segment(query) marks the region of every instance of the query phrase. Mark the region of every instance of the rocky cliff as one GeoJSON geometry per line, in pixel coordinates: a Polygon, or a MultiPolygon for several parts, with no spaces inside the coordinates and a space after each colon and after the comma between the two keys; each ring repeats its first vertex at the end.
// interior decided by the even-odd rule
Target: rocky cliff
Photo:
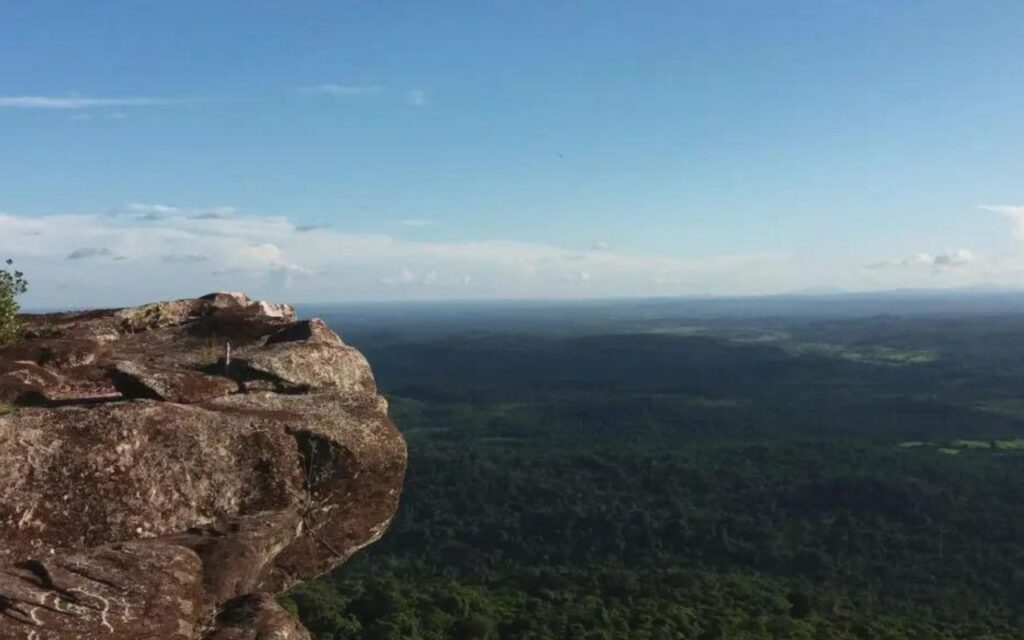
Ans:
{"type": "Polygon", "coordinates": [[[383,534],[397,506],[406,464],[405,442],[390,421],[366,359],[319,320],[297,321],[291,307],[251,300],[242,294],[221,294],[115,310],[28,317],[25,341],[0,351],[0,639],[290,640],[310,637],[275,601],[272,596],[335,567],[383,534]]]}

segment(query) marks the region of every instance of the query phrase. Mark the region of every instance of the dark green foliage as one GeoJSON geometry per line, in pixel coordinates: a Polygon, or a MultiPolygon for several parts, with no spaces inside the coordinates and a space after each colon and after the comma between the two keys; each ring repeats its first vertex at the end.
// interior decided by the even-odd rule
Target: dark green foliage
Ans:
{"type": "Polygon", "coordinates": [[[749,345],[723,337],[662,336],[425,338],[408,345],[380,334],[363,345],[392,401],[392,414],[410,441],[410,467],[400,512],[386,537],[329,577],[296,590],[288,598],[318,640],[381,638],[608,639],[1024,639],[1024,451],[1013,447],[1024,434],[1024,404],[1015,404],[1024,376],[1024,323],[1010,319],[888,320],[786,326],[790,339],[841,344],[846,351],[799,352],[784,345],[749,345]],[[886,349],[933,351],[938,357],[895,364],[886,349]]]}
{"type": "Polygon", "coordinates": [[[17,315],[19,308],[17,297],[27,291],[28,283],[22,272],[10,268],[13,263],[11,259],[6,259],[7,269],[0,269],[0,347],[15,341],[20,336],[21,328],[17,315]]]}

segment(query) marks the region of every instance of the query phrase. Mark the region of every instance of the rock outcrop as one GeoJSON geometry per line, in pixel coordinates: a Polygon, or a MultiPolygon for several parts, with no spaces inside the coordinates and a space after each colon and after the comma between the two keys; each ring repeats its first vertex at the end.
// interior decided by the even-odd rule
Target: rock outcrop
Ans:
{"type": "Polygon", "coordinates": [[[252,300],[241,294],[218,293],[198,298],[151,304],[135,308],[27,317],[25,341],[0,351],[0,640],[154,639],[167,640],[296,640],[310,637],[277,603],[272,596],[335,567],[382,535],[396,510],[407,460],[404,440],[389,420],[367,361],[320,320],[298,321],[291,307],[252,300]]]}

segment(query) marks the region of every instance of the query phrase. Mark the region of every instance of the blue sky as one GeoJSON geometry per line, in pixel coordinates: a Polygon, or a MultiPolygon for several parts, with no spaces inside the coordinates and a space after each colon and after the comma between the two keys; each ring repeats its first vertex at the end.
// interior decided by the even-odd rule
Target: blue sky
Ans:
{"type": "Polygon", "coordinates": [[[0,2],[0,255],[11,255],[32,279],[29,306],[119,304],[226,288],[297,301],[756,294],[823,288],[858,290],[904,287],[1020,286],[1024,266],[1024,2],[529,2],[79,2],[0,2]]]}

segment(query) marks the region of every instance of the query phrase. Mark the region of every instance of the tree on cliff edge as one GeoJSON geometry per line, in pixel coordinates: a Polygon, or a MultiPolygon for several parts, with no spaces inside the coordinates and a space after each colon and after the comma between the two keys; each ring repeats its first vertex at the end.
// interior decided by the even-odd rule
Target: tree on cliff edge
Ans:
{"type": "Polygon", "coordinates": [[[0,269],[0,347],[13,342],[20,334],[20,324],[17,317],[19,306],[16,298],[28,290],[28,283],[22,272],[9,268],[14,262],[10,259],[6,259],[7,268],[0,269]]]}

